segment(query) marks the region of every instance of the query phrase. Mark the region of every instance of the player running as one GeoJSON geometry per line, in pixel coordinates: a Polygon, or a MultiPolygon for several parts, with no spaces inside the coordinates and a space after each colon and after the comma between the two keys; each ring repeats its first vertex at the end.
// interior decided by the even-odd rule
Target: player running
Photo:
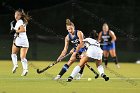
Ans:
{"type": "Polygon", "coordinates": [[[14,34],[14,38],[12,48],[12,52],[11,56],[13,64],[12,74],[13,73],[15,73],[17,68],[18,68],[17,59],[17,54],[19,51],[20,49],[20,57],[23,69],[23,71],[21,75],[22,76],[26,76],[28,72],[28,66],[26,56],[29,46],[28,37],[27,39],[26,31],[26,27],[30,18],[28,15],[26,15],[22,9],[19,9],[15,11],[15,17],[16,23],[14,27],[13,23],[14,21],[11,22],[11,29],[10,34],[14,34]]]}
{"type": "MultiPolygon", "coordinates": [[[[81,58],[80,62],[73,70],[70,76],[68,77],[67,82],[71,82],[72,80],[81,69],[88,61],[89,57],[90,58],[96,59],[96,64],[98,71],[101,76],[102,77],[106,80],[104,81],[108,81],[109,80],[109,76],[108,78],[104,73],[104,69],[102,65],[101,66],[102,62],[102,54],[103,52],[101,48],[100,47],[100,43],[96,40],[98,36],[98,35],[95,30],[94,31],[90,33],[90,37],[83,40],[83,41],[85,44],[85,45],[87,48],[86,54],[81,58]]],[[[76,51],[75,52],[76,54],[76,51]]]]}
{"type": "Polygon", "coordinates": [[[113,31],[109,30],[109,27],[107,23],[104,23],[102,28],[103,32],[102,30],[99,34],[98,40],[99,42],[103,42],[103,48],[102,46],[104,57],[105,67],[107,68],[109,54],[109,52],[112,58],[113,58],[113,63],[114,61],[116,65],[119,69],[120,67],[118,63],[118,60],[116,54],[115,45],[116,37],[113,31]]]}
{"type": "MultiPolygon", "coordinates": [[[[54,79],[55,80],[56,80],[60,79],[63,75],[68,69],[72,64],[74,62],[75,62],[79,54],[80,56],[85,50],[86,52],[86,48],[83,46],[81,45],[83,45],[82,42],[84,38],[84,36],[82,32],[78,30],[75,30],[75,27],[73,23],[68,19],[66,21],[66,29],[68,30],[68,34],[65,38],[65,45],[63,50],[61,54],[58,58],[57,61],[61,61],[61,58],[65,55],[66,55],[68,49],[69,43],[70,42],[72,43],[74,48],[71,56],[68,62],[64,65],[59,73],[54,79]]],[[[83,67],[79,73],[79,75],[77,79],[80,79],[82,75],[84,67],[83,67]]]]}

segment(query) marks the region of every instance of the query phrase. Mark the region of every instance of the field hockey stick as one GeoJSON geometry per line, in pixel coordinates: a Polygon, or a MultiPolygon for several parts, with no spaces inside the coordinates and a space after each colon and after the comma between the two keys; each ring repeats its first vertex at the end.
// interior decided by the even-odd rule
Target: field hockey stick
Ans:
{"type": "MultiPolygon", "coordinates": [[[[48,66],[41,70],[37,69],[37,73],[39,74],[42,73],[50,68],[59,62],[61,61],[56,61],[52,63],[48,66]]],[[[72,53],[69,53],[67,54],[61,58],[61,60],[65,58],[71,54],[72,53]]]]}
{"type": "Polygon", "coordinates": [[[99,75],[90,65],[86,64],[87,67],[96,75],[95,78],[96,80],[99,76],[99,75]]]}

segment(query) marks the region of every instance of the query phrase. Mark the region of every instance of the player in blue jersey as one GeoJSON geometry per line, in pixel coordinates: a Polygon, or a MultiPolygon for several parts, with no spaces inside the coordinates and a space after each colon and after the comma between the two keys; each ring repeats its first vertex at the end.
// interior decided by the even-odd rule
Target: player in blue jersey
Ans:
{"type": "MultiPolygon", "coordinates": [[[[70,41],[73,45],[73,50],[72,52],[71,50],[72,54],[69,60],[62,68],[60,72],[54,79],[55,80],[56,80],[60,79],[63,75],[68,69],[72,64],[72,63],[76,61],[77,57],[77,55],[81,55],[85,50],[86,52],[86,48],[83,46],[82,42],[84,38],[84,36],[82,32],[78,30],[75,30],[75,27],[73,23],[68,19],[66,21],[66,28],[68,32],[68,34],[65,38],[65,43],[64,48],[62,52],[58,58],[57,61],[60,61],[63,56],[66,55],[68,49],[69,43],[70,41]]],[[[79,73],[79,80],[80,78],[82,75],[82,74],[84,67],[83,67],[79,73]]]]}
{"type": "Polygon", "coordinates": [[[103,43],[103,46],[102,46],[104,58],[105,66],[107,68],[109,54],[109,52],[112,58],[113,62],[115,62],[116,65],[119,69],[120,67],[118,63],[117,55],[116,54],[115,45],[116,37],[114,32],[110,30],[108,24],[106,23],[104,23],[102,28],[103,32],[102,30],[99,34],[98,41],[103,43]]]}

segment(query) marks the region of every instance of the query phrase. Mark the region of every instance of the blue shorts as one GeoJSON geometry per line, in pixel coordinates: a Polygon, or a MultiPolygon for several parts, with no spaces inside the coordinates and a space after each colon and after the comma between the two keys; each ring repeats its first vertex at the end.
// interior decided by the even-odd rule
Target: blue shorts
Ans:
{"type": "Polygon", "coordinates": [[[108,45],[103,45],[102,49],[105,50],[109,51],[110,50],[115,49],[115,42],[112,43],[108,45]]]}
{"type": "MultiPolygon", "coordinates": [[[[78,52],[80,55],[88,49],[85,47],[84,48],[80,48],[80,50],[78,52]]],[[[76,48],[74,48],[74,53],[76,50],[76,48]]]]}

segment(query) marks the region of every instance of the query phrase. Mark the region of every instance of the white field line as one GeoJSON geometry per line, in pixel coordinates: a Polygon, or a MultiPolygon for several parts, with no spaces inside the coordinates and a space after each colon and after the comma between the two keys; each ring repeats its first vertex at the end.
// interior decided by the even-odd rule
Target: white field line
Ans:
{"type": "MultiPolygon", "coordinates": [[[[50,79],[52,78],[26,78],[20,77],[22,78],[0,78],[0,80],[52,80],[54,78],[50,79]]],[[[127,79],[134,80],[140,80],[140,78],[110,78],[110,80],[123,80],[127,79]]],[[[81,78],[81,80],[87,80],[89,78],[81,78]]],[[[62,78],[62,80],[66,80],[68,78],[62,78]]],[[[90,79],[94,79],[96,78],[92,78],[90,79]]],[[[99,78],[97,79],[101,79],[103,78],[99,78]]]]}

